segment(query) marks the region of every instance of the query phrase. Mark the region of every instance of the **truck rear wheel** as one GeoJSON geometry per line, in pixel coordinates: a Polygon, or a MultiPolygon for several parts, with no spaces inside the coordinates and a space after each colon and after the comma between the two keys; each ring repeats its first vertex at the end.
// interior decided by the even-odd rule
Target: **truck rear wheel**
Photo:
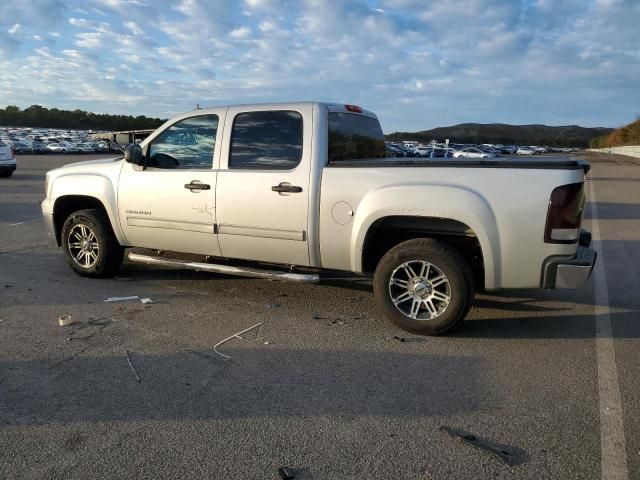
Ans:
{"type": "Polygon", "coordinates": [[[124,250],[119,244],[113,232],[108,219],[104,213],[95,209],[87,209],[72,213],[66,220],[63,226],[61,234],[62,245],[66,261],[74,271],[83,276],[90,277],[107,277],[115,274],[122,262],[124,254],[124,250]]]}
{"type": "Polygon", "coordinates": [[[451,330],[463,321],[473,301],[474,289],[472,273],[466,261],[456,250],[437,240],[426,238],[407,240],[388,251],[378,264],[374,277],[373,285],[375,298],[387,318],[399,327],[407,331],[423,335],[438,335],[451,330]]]}

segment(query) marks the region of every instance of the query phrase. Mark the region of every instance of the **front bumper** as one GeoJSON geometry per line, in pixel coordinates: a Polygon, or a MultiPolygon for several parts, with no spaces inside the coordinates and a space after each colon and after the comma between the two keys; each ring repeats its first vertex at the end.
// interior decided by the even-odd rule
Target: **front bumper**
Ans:
{"type": "Polygon", "coordinates": [[[542,286],[546,289],[574,289],[581,288],[588,280],[593,270],[597,257],[597,252],[589,247],[591,240],[591,232],[583,231],[580,236],[579,244],[575,256],[569,259],[565,257],[551,257],[546,260],[543,267],[543,277],[542,286]]]}
{"type": "Polygon", "coordinates": [[[46,200],[42,202],[41,206],[43,217],[44,224],[46,229],[48,239],[48,243],[52,246],[59,246],[56,234],[53,215],[50,211],[49,205],[46,200]]]}

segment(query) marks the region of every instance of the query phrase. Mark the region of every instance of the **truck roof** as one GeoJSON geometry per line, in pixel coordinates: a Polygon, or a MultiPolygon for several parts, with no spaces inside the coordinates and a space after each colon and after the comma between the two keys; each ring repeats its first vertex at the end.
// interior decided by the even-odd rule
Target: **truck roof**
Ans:
{"type": "Polygon", "coordinates": [[[279,110],[295,109],[311,105],[321,105],[328,109],[329,112],[348,113],[363,115],[377,119],[377,116],[371,111],[365,109],[357,105],[349,104],[342,104],[329,102],[309,101],[301,101],[297,102],[288,102],[266,103],[222,105],[203,108],[174,116],[173,118],[192,116],[196,111],[200,114],[205,114],[221,108],[232,108],[241,107],[249,110],[254,108],[260,110],[270,109],[279,110]]]}

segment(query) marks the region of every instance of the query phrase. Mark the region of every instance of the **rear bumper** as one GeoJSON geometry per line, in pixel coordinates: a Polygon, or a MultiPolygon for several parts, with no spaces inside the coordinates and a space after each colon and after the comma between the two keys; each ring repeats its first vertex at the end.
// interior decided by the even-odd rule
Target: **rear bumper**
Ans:
{"type": "Polygon", "coordinates": [[[579,244],[575,256],[569,259],[565,257],[551,257],[546,260],[543,267],[543,274],[542,287],[546,289],[574,289],[581,288],[588,280],[593,270],[597,257],[596,251],[590,248],[591,236],[589,232],[583,231],[580,236],[579,244]]]}
{"type": "Polygon", "coordinates": [[[12,172],[16,170],[16,163],[0,163],[0,170],[5,171],[12,171],[12,172]]]}

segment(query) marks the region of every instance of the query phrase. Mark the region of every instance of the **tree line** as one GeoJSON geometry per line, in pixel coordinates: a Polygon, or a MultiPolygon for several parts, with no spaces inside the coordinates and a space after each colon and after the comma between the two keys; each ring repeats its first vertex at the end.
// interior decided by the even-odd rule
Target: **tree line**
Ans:
{"type": "Polygon", "coordinates": [[[33,105],[23,110],[16,106],[8,106],[4,109],[0,108],[0,126],[25,127],[34,127],[64,129],[103,130],[112,131],[142,129],[154,129],[166,121],[162,119],[147,117],[143,115],[138,116],[122,115],[98,114],[77,109],[72,111],[54,108],[50,109],[37,105],[33,105]]]}
{"type": "Polygon", "coordinates": [[[640,116],[635,121],[625,126],[621,127],[606,135],[600,136],[595,138],[590,141],[590,148],[605,148],[629,145],[640,145],[640,116]]]}

